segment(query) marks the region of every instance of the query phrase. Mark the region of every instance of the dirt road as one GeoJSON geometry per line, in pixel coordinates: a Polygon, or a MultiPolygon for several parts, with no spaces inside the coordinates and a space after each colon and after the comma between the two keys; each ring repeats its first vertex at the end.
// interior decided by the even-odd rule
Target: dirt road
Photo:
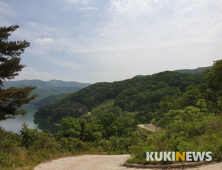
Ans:
{"type": "MultiPolygon", "coordinates": [[[[144,169],[134,168],[128,168],[121,166],[121,164],[126,161],[125,160],[129,158],[129,155],[84,155],[82,156],[68,157],[55,160],[48,162],[42,163],[33,169],[36,170],[142,170],[144,169]]],[[[195,168],[190,168],[193,170],[222,170],[222,163],[214,163],[212,164],[206,165],[195,168]]],[[[150,169],[145,169],[148,170],[152,170],[150,169]]],[[[173,169],[176,170],[178,169],[173,169]]]]}
{"type": "Polygon", "coordinates": [[[151,123],[148,124],[141,124],[137,125],[141,128],[142,128],[146,129],[150,131],[156,132],[156,130],[159,131],[162,129],[159,127],[155,127],[157,126],[151,123]]]}
{"type": "Polygon", "coordinates": [[[121,167],[120,163],[121,164],[125,162],[125,160],[129,158],[129,155],[86,155],[82,156],[79,156],[63,158],[40,164],[36,167],[35,166],[34,170],[121,170],[128,169],[125,167],[121,167]]]}

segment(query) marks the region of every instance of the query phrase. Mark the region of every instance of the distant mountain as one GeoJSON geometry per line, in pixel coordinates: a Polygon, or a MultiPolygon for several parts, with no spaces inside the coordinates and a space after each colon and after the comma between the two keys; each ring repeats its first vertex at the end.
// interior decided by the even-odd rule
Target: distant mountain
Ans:
{"type": "Polygon", "coordinates": [[[34,100],[30,101],[30,104],[34,104],[34,103],[47,97],[51,95],[56,95],[72,93],[77,91],[90,85],[89,83],[81,83],[73,81],[67,82],[60,80],[52,80],[48,81],[36,80],[22,80],[18,81],[8,81],[3,83],[4,87],[3,88],[15,87],[22,88],[28,86],[36,86],[36,90],[35,88],[31,93],[31,95],[37,94],[38,95],[34,100]]]}
{"type": "Polygon", "coordinates": [[[188,69],[174,70],[175,72],[184,73],[189,73],[196,74],[203,73],[204,70],[207,69],[211,68],[213,66],[210,66],[206,67],[201,67],[194,69],[188,69]]]}
{"type": "Polygon", "coordinates": [[[73,81],[65,82],[67,81],[57,80],[44,81],[40,80],[21,80],[19,81],[8,81],[3,83],[4,87],[4,88],[8,88],[14,86],[19,87],[30,86],[30,85],[38,87],[36,88],[47,89],[55,87],[77,87],[82,88],[86,87],[90,85],[89,83],[82,83],[73,81]]]}

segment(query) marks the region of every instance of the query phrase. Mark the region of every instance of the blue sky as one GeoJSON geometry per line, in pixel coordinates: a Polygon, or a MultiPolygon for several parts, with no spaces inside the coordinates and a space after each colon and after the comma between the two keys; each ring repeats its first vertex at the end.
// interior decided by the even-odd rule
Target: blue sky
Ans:
{"type": "Polygon", "coordinates": [[[213,65],[213,61],[222,59],[222,0],[93,0],[40,0],[36,1],[24,0],[0,0],[0,26],[8,26],[17,24],[21,27],[13,33],[11,37],[12,40],[28,40],[32,45],[21,55],[22,63],[27,66],[14,80],[31,79],[35,79],[48,80],[55,79],[67,81],[75,81],[92,83],[105,81],[109,82],[122,80],[130,78],[136,75],[148,75],[166,70],[189,69],[213,65]]]}

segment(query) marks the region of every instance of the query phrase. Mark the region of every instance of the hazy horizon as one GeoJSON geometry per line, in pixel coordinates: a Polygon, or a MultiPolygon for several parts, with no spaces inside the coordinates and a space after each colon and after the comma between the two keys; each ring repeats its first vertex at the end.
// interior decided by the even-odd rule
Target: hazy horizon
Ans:
{"type": "MultiPolygon", "coordinates": [[[[58,81],[69,82],[73,82],[84,83],[93,84],[98,82],[91,83],[85,82],[81,82],[72,80],[68,81],[70,80],[63,81],[65,80],[54,79],[50,79],[52,80],[46,80],[46,83],[47,82],[54,80],[58,81]]],[[[40,79],[24,79],[18,80],[12,79],[10,80],[6,80],[6,82],[9,81],[16,81],[31,80],[36,80],[45,81],[40,79]]],[[[177,69],[180,70],[194,70],[198,68],[193,68],[195,69],[177,69]]],[[[132,77],[130,78],[132,78],[136,76],[148,76],[146,75],[136,75],[132,77]]],[[[178,71],[176,70],[164,70],[167,71],[178,71]]],[[[156,74],[161,72],[156,72],[158,73],[148,74],[151,75],[156,74]]],[[[118,81],[123,81],[127,79],[122,79],[124,80],[120,80],[118,81]]],[[[205,68],[203,67],[197,67],[200,68],[205,68]]],[[[212,67],[210,66],[205,66],[208,67],[212,67]]],[[[106,81],[102,81],[100,82],[104,82],[106,81]]],[[[113,82],[116,80],[112,81],[113,82]]]]}

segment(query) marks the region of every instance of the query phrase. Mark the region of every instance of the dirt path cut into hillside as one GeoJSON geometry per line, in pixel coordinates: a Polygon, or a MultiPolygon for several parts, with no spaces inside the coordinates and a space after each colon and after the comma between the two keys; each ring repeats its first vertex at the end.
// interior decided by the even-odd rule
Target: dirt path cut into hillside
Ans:
{"type": "MultiPolygon", "coordinates": [[[[84,156],[79,156],[62,158],[39,164],[38,166],[33,169],[36,170],[142,170],[144,169],[134,168],[128,168],[121,166],[125,160],[129,158],[131,156],[127,155],[82,155],[84,156]]],[[[222,170],[222,162],[220,163],[216,163],[205,165],[199,167],[187,169],[185,170],[222,170]]],[[[148,170],[152,170],[150,169],[145,169],[148,170]]],[[[180,170],[178,169],[173,169],[176,170],[180,170]]]]}
{"type": "Polygon", "coordinates": [[[151,123],[149,124],[139,124],[138,126],[141,128],[147,129],[147,130],[155,132],[157,130],[158,131],[162,130],[161,129],[160,127],[155,127],[157,126],[151,123]],[[156,129],[156,128],[157,128],[158,129],[156,129]]]}
{"type": "Polygon", "coordinates": [[[155,132],[155,130],[147,127],[144,126],[146,125],[141,124],[137,125],[141,128],[154,132],[155,132]]]}

